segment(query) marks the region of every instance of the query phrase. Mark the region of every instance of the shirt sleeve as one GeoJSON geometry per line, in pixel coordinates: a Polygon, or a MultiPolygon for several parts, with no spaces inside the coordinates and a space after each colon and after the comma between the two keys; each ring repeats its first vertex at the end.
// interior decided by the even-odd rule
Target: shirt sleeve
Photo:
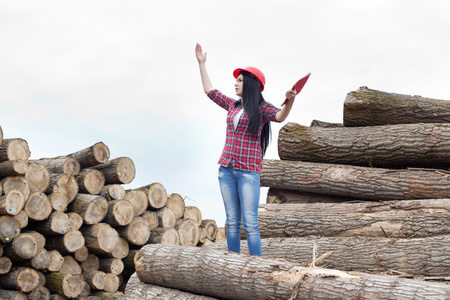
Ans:
{"type": "Polygon", "coordinates": [[[265,122],[270,121],[274,122],[278,122],[276,119],[276,115],[280,110],[280,109],[267,102],[263,102],[263,103],[261,106],[261,111],[262,117],[263,117],[265,122]]]}
{"type": "Polygon", "coordinates": [[[216,89],[209,91],[207,95],[210,99],[221,107],[228,111],[230,107],[234,104],[235,100],[231,98],[226,96],[216,89]]]}

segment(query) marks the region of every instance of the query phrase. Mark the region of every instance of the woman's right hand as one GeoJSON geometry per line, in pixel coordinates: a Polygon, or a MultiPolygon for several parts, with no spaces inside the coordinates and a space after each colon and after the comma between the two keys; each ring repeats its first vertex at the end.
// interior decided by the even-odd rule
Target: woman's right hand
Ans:
{"type": "Polygon", "coordinates": [[[206,51],[205,53],[202,52],[202,48],[200,44],[197,43],[196,45],[195,52],[198,62],[198,63],[202,63],[206,62],[207,55],[206,51]]]}

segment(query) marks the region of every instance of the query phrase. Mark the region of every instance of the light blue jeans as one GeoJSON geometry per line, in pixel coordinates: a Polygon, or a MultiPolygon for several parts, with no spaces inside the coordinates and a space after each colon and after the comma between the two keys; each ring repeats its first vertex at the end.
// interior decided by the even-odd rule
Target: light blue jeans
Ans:
{"type": "Polygon", "coordinates": [[[227,233],[226,231],[228,250],[230,251],[240,253],[240,234],[241,220],[243,220],[244,227],[247,237],[249,251],[250,255],[262,255],[261,242],[260,234],[258,224],[258,210],[260,194],[260,174],[255,172],[235,170],[230,167],[224,167],[220,166],[218,175],[221,192],[225,208],[227,221],[227,233]]]}

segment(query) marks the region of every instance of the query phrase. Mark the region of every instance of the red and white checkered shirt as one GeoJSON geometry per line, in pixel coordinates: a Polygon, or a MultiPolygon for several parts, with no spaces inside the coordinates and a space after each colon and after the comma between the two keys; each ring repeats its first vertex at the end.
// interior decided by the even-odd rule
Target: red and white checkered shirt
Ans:
{"type": "Polygon", "coordinates": [[[218,163],[222,166],[227,167],[231,164],[232,168],[237,170],[250,171],[260,173],[262,165],[262,150],[260,144],[262,128],[266,122],[271,121],[277,122],[275,116],[279,109],[264,101],[260,106],[260,112],[261,118],[257,135],[250,134],[248,130],[249,122],[247,113],[243,111],[236,129],[234,127],[233,120],[242,107],[241,100],[235,100],[224,95],[219,90],[213,90],[208,93],[208,97],[221,107],[228,111],[227,117],[226,138],[224,149],[218,163]]]}

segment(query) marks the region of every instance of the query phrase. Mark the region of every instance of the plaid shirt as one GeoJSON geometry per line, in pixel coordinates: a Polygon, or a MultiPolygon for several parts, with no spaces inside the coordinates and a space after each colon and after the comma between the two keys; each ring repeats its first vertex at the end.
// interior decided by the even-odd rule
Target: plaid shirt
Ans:
{"type": "Polygon", "coordinates": [[[228,111],[227,117],[226,138],[225,145],[222,154],[218,163],[222,166],[227,167],[231,164],[232,168],[237,170],[250,171],[260,173],[262,164],[262,150],[260,144],[262,128],[267,121],[276,121],[275,116],[279,109],[264,101],[260,106],[261,120],[259,126],[258,135],[252,135],[248,133],[249,123],[247,112],[243,111],[236,129],[234,128],[233,119],[241,109],[242,105],[241,100],[235,100],[224,95],[219,90],[213,90],[208,93],[208,97],[221,107],[228,111]]]}

